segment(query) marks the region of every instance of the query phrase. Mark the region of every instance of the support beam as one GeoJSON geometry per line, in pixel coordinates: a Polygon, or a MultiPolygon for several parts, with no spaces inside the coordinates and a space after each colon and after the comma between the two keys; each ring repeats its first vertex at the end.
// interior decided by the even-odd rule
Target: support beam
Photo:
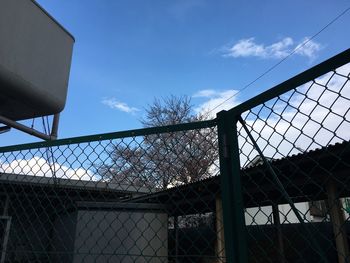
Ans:
{"type": "Polygon", "coordinates": [[[175,239],[175,263],[178,263],[179,247],[178,241],[179,243],[178,234],[179,225],[178,222],[178,217],[176,214],[174,217],[174,223],[175,239]]]}
{"type": "Polygon", "coordinates": [[[240,169],[240,162],[237,123],[237,119],[231,117],[227,111],[222,111],[217,114],[219,151],[221,192],[224,229],[225,243],[225,256],[227,262],[242,263],[248,263],[248,254],[247,231],[245,222],[244,207],[240,169]]]}
{"type": "Polygon", "coordinates": [[[45,140],[50,140],[55,139],[57,138],[54,138],[49,135],[43,133],[31,128],[24,125],[18,122],[12,120],[0,115],[0,123],[2,123],[6,125],[14,128],[26,133],[34,136],[45,140]]]}
{"type": "Polygon", "coordinates": [[[283,235],[281,226],[279,213],[278,204],[273,204],[272,207],[273,214],[273,218],[274,224],[276,228],[277,239],[279,258],[279,262],[284,263],[286,262],[285,256],[284,249],[283,235]]]}
{"type": "Polygon", "coordinates": [[[342,205],[339,199],[339,195],[336,184],[332,179],[327,185],[328,204],[329,208],[330,214],[333,230],[336,246],[338,257],[338,263],[346,263],[350,261],[349,248],[345,226],[345,217],[344,212],[342,209],[342,205]]]}
{"type": "Polygon", "coordinates": [[[1,126],[0,129],[0,134],[8,132],[11,130],[11,127],[7,126],[1,126]]]}
{"type": "Polygon", "coordinates": [[[10,232],[11,218],[12,217],[8,216],[9,204],[10,201],[9,196],[7,193],[4,197],[3,206],[2,216],[0,216],[0,220],[2,225],[2,230],[3,232],[1,233],[2,237],[2,240],[0,240],[2,242],[1,246],[1,250],[0,263],[4,263],[6,258],[7,248],[8,240],[10,232]]]}
{"type": "Polygon", "coordinates": [[[50,134],[52,139],[56,139],[58,136],[58,130],[60,115],[59,113],[55,114],[54,113],[53,121],[52,125],[51,134],[50,134]]]}
{"type": "Polygon", "coordinates": [[[238,119],[249,138],[255,149],[259,154],[262,159],[264,164],[272,176],[273,180],[275,181],[276,185],[284,199],[287,201],[291,208],[304,230],[303,232],[307,235],[310,242],[319,255],[321,262],[328,263],[327,259],[324,253],[319,244],[315,239],[313,235],[305,224],[303,217],[300,214],[293,201],[286,190],[276,173],[267,159],[264,155],[262,151],[254,138],[246,125],[245,121],[244,121],[240,115],[239,119],[238,119]]]}
{"type": "Polygon", "coordinates": [[[216,196],[216,244],[216,251],[217,261],[218,263],[222,263],[226,262],[225,252],[225,248],[224,229],[223,218],[222,201],[221,197],[219,196],[220,195],[216,196]]]}

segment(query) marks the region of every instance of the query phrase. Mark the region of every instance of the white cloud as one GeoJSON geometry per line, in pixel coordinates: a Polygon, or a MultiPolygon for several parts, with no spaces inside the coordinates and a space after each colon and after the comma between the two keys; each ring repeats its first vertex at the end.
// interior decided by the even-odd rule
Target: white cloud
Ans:
{"type": "Polygon", "coordinates": [[[270,45],[260,44],[256,43],[254,38],[242,39],[229,48],[225,48],[224,53],[224,57],[232,57],[236,58],[241,57],[257,57],[265,59],[275,58],[276,59],[284,58],[294,50],[295,50],[295,54],[306,57],[311,58],[315,57],[317,53],[321,50],[321,45],[318,43],[307,38],[305,38],[301,41],[295,44],[295,41],[291,37],[287,37],[283,39],[270,45]]]}
{"type": "Polygon", "coordinates": [[[265,50],[267,56],[270,56],[278,58],[282,58],[288,55],[289,51],[289,49],[294,43],[293,39],[289,37],[287,37],[282,40],[271,45],[266,47],[265,50]]]}
{"type": "Polygon", "coordinates": [[[201,90],[194,94],[192,97],[208,97],[215,96],[217,92],[215,90],[209,89],[204,89],[206,90],[201,90]]]}
{"type": "Polygon", "coordinates": [[[4,173],[36,176],[47,177],[53,177],[53,173],[58,178],[80,180],[84,180],[88,181],[96,179],[91,171],[80,168],[72,168],[56,163],[50,164],[43,158],[36,156],[28,160],[24,159],[14,160],[10,163],[6,162],[0,162],[0,171],[4,173]]]}
{"type": "Polygon", "coordinates": [[[114,98],[105,98],[107,99],[103,99],[102,102],[103,104],[111,108],[111,109],[115,109],[119,110],[123,112],[130,113],[134,113],[140,110],[137,108],[128,106],[126,103],[122,102],[119,101],[114,98]]]}
{"type": "Polygon", "coordinates": [[[226,54],[225,55],[225,56],[234,57],[246,57],[253,56],[262,57],[266,56],[265,48],[263,45],[259,45],[254,42],[254,38],[251,38],[247,39],[242,39],[238,41],[235,45],[228,49],[226,54]]]}
{"type": "MultiPolygon", "coordinates": [[[[315,82],[309,82],[297,88],[298,92],[294,93],[290,92],[281,96],[281,100],[266,102],[266,106],[273,110],[272,114],[268,108],[263,108],[257,107],[254,111],[259,117],[253,114],[248,116],[246,122],[253,135],[257,140],[258,145],[263,151],[266,156],[276,158],[276,159],[300,153],[300,151],[308,151],[346,140],[350,140],[350,112],[347,111],[350,107],[350,83],[346,77],[335,75],[331,72],[316,79],[315,82]]],[[[248,160],[252,160],[257,154],[250,143],[245,143],[247,136],[243,130],[239,138],[240,149],[242,152],[241,156],[241,165],[247,164],[248,160]]],[[[350,72],[350,63],[336,70],[337,73],[347,76],[350,72]]]]}
{"type": "Polygon", "coordinates": [[[295,49],[297,54],[311,58],[315,57],[317,52],[321,50],[321,45],[318,43],[311,40],[308,39],[310,38],[304,38],[304,39],[300,44],[299,43],[295,49]],[[302,44],[305,43],[304,45],[302,44]]]}
{"type": "Polygon", "coordinates": [[[228,110],[240,103],[237,99],[236,95],[238,91],[233,89],[229,90],[222,91],[210,90],[206,89],[208,90],[201,90],[194,94],[192,97],[196,98],[206,98],[207,100],[202,103],[197,107],[196,106],[195,111],[198,113],[207,114],[209,111],[209,117],[214,118],[216,117],[216,113],[217,113],[223,110],[228,110]]]}

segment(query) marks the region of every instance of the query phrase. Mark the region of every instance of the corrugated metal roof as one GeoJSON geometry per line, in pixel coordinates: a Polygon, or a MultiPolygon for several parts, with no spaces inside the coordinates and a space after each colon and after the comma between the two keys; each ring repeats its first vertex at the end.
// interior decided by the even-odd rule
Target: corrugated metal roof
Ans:
{"type": "MultiPolygon", "coordinates": [[[[322,189],[327,182],[334,177],[343,182],[341,194],[343,196],[350,194],[350,141],[344,141],[344,142],[315,149],[276,160],[271,160],[272,165],[293,201],[300,202],[325,199],[325,189],[322,189]]],[[[126,200],[123,202],[158,202],[163,203],[176,204],[172,209],[180,211],[188,211],[199,212],[202,208],[204,213],[210,207],[215,206],[215,199],[217,194],[220,194],[220,176],[214,176],[200,181],[167,189],[159,192],[126,200]]],[[[286,202],[281,196],[280,192],[270,175],[268,170],[264,164],[260,164],[255,166],[241,169],[243,194],[244,195],[245,207],[252,207],[262,205],[269,205],[273,201],[281,204],[286,202]]]]}

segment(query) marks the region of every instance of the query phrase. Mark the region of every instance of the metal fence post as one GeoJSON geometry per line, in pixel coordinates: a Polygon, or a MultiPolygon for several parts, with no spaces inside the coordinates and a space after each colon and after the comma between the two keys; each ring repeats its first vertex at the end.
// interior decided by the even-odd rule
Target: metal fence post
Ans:
{"type": "Polygon", "coordinates": [[[222,111],[217,114],[218,128],[219,151],[220,167],[221,187],[223,210],[225,244],[225,254],[228,262],[232,262],[247,263],[247,249],[246,230],[244,214],[244,209],[240,176],[240,166],[238,142],[237,131],[237,118],[231,116],[235,116],[226,111],[222,111]]]}

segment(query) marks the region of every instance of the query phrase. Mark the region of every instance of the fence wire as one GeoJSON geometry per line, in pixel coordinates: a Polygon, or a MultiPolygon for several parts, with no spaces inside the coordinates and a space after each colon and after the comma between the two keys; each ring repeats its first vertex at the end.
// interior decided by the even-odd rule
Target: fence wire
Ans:
{"type": "Polygon", "coordinates": [[[204,262],[250,262],[349,262],[350,215],[350,80],[350,49],[343,53],[228,111],[220,112],[215,120],[59,140],[48,142],[4,147],[0,148],[0,262],[167,262],[171,263],[204,262]]]}
{"type": "Polygon", "coordinates": [[[202,258],[217,258],[216,243],[216,222],[220,228],[223,224],[215,220],[215,195],[219,192],[219,185],[203,183],[218,175],[218,153],[216,127],[163,133],[152,133],[152,129],[147,129],[147,134],[138,136],[126,136],[114,139],[65,144],[56,146],[29,149],[0,153],[0,184],[2,203],[2,240],[4,256],[3,262],[200,262],[202,258]],[[214,197],[203,199],[202,194],[214,197]],[[7,223],[11,229],[5,231],[7,223]]]}
{"type": "Polygon", "coordinates": [[[242,189],[245,200],[245,220],[247,225],[249,257],[249,262],[349,262],[349,223],[348,202],[350,186],[349,172],[350,162],[350,83],[349,79],[350,64],[345,65],[300,86],[294,88],[243,113],[241,122],[238,127],[238,139],[240,147],[240,160],[242,172],[242,189]]]}

